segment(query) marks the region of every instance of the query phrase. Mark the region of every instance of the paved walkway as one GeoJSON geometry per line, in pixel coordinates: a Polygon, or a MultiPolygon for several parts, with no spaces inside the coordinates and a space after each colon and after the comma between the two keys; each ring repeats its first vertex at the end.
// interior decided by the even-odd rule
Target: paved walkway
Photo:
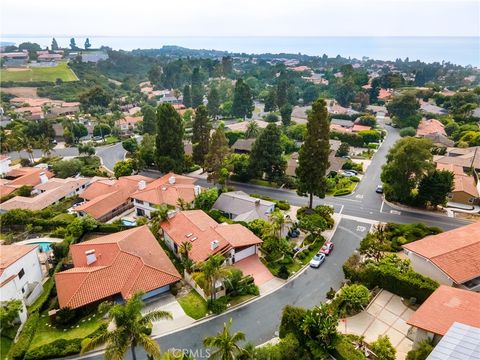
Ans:
{"type": "Polygon", "coordinates": [[[365,311],[351,317],[341,320],[337,329],[341,332],[360,336],[364,336],[366,342],[370,343],[376,340],[381,335],[387,335],[393,345],[397,350],[396,358],[400,360],[404,360],[408,352],[413,347],[413,342],[407,338],[409,326],[406,322],[414,312],[403,304],[400,297],[385,290],[382,290],[370,304],[365,311]]]}
{"type": "Polygon", "coordinates": [[[259,286],[265,283],[274,278],[274,277],[265,265],[262,263],[257,254],[249,256],[236,263],[232,266],[242,271],[244,275],[249,275],[253,277],[256,285],[259,286]]]}

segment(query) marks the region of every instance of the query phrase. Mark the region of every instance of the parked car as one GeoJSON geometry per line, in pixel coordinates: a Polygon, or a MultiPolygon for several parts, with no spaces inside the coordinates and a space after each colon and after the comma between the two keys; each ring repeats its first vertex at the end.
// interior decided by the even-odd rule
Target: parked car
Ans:
{"type": "Polygon", "coordinates": [[[319,253],[315,255],[310,262],[310,267],[317,268],[325,261],[326,255],[322,253],[319,253]]]}
{"type": "Polygon", "coordinates": [[[358,172],[355,170],[352,169],[344,171],[350,173],[351,173],[355,175],[358,175],[358,172]]]}
{"type": "Polygon", "coordinates": [[[376,190],[376,193],[383,194],[383,185],[377,185],[375,192],[376,190]]]}
{"type": "Polygon", "coordinates": [[[327,242],[326,241],[320,250],[320,253],[325,254],[327,256],[333,251],[334,245],[332,242],[328,241],[327,242]]]}
{"type": "Polygon", "coordinates": [[[344,171],[343,174],[344,177],[352,177],[357,175],[349,171],[344,171]]]}

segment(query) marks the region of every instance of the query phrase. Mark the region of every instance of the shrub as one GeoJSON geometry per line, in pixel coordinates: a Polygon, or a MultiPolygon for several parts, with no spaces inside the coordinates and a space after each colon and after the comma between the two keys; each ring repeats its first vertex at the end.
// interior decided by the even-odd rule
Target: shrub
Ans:
{"type": "Polygon", "coordinates": [[[268,113],[265,117],[265,121],[269,122],[273,122],[274,123],[279,121],[279,118],[277,114],[273,113],[269,112],[271,113],[268,113]]]}
{"type": "Polygon", "coordinates": [[[75,320],[76,314],[75,310],[68,307],[66,307],[58,310],[55,317],[55,323],[59,325],[63,325],[64,326],[70,324],[74,318],[75,320]]]}
{"type": "Polygon", "coordinates": [[[288,279],[288,278],[290,274],[288,269],[286,265],[285,264],[281,264],[278,271],[277,276],[282,279],[288,279]]]}
{"type": "Polygon", "coordinates": [[[286,305],[283,310],[282,315],[281,322],[279,330],[279,337],[282,338],[286,337],[289,334],[293,334],[300,339],[304,337],[302,329],[302,323],[307,312],[304,308],[297,307],[290,305],[286,305]]]}
{"type": "Polygon", "coordinates": [[[424,340],[424,341],[419,342],[417,348],[410,351],[407,354],[406,360],[426,360],[433,349],[433,347],[428,340],[424,340]]]}
{"type": "Polygon", "coordinates": [[[354,313],[360,311],[370,302],[371,294],[367,287],[363,285],[357,284],[352,284],[343,287],[340,295],[344,306],[348,313],[354,313]]]}
{"type": "Polygon", "coordinates": [[[356,176],[353,176],[348,179],[352,182],[359,182],[360,180],[361,179],[356,176]]]}
{"type": "Polygon", "coordinates": [[[210,311],[215,314],[219,314],[223,312],[227,309],[228,305],[227,304],[228,299],[225,296],[218,299],[213,300],[209,299],[207,302],[207,306],[210,311]]]}
{"type": "Polygon", "coordinates": [[[360,350],[356,349],[350,340],[348,336],[340,336],[340,337],[336,344],[334,349],[333,354],[337,360],[367,360],[367,357],[360,350]]]}
{"type": "Polygon", "coordinates": [[[377,356],[377,360],[395,360],[396,358],[396,350],[391,343],[387,335],[383,336],[379,336],[377,340],[371,344],[371,348],[376,355],[377,356]]]}
{"type": "Polygon", "coordinates": [[[214,187],[205,191],[204,191],[197,196],[194,201],[194,205],[196,209],[200,209],[204,211],[210,211],[213,206],[215,202],[219,196],[218,189],[214,187]]]}
{"type": "Polygon", "coordinates": [[[351,194],[351,191],[348,189],[339,189],[334,192],[333,196],[342,196],[346,195],[351,194]]]}
{"type": "Polygon", "coordinates": [[[363,164],[361,163],[356,163],[350,160],[348,160],[342,165],[342,169],[345,170],[352,170],[352,169],[360,172],[363,171],[363,164]]]}
{"type": "Polygon", "coordinates": [[[415,128],[411,127],[407,127],[400,130],[400,135],[401,137],[414,136],[416,135],[416,131],[415,128]]]}
{"type": "Polygon", "coordinates": [[[276,207],[281,210],[286,211],[288,211],[290,208],[290,204],[288,202],[281,200],[280,201],[276,201],[276,207]]]}
{"type": "Polygon", "coordinates": [[[25,323],[23,328],[17,341],[11,348],[9,352],[9,356],[7,357],[17,360],[23,359],[25,356],[35,333],[39,318],[39,312],[35,312],[30,314],[25,323]]]}

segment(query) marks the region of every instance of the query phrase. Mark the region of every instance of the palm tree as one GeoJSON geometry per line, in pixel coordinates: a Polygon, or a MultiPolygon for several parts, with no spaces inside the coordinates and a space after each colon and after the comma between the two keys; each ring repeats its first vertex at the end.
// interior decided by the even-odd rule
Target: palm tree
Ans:
{"type": "Polygon", "coordinates": [[[44,156],[46,157],[50,156],[51,153],[54,146],[49,137],[41,137],[37,144],[42,151],[44,156]]]}
{"type": "Polygon", "coordinates": [[[158,234],[158,233],[160,229],[160,224],[165,221],[168,220],[168,216],[169,208],[165,205],[159,205],[154,207],[157,209],[150,215],[151,221],[151,229],[154,235],[158,234]]]}
{"type": "Polygon", "coordinates": [[[22,134],[23,135],[18,136],[17,140],[20,148],[26,151],[27,152],[29,161],[32,163],[34,162],[33,149],[33,147],[31,141],[26,135],[22,134]]]}
{"type": "Polygon", "coordinates": [[[268,226],[265,228],[263,236],[264,235],[273,237],[278,238],[278,239],[282,237],[282,235],[284,228],[286,224],[291,223],[291,221],[289,218],[285,217],[283,213],[277,210],[270,213],[269,218],[270,221],[268,226]]]}
{"type": "Polygon", "coordinates": [[[259,135],[260,132],[260,129],[256,121],[250,121],[248,124],[245,134],[246,139],[255,138],[259,135]]]}
{"type": "Polygon", "coordinates": [[[182,262],[184,266],[186,271],[189,273],[191,273],[193,265],[192,261],[189,257],[189,252],[191,251],[192,247],[192,243],[189,241],[184,241],[179,248],[179,252],[182,256],[182,262]]]}
{"type": "Polygon", "coordinates": [[[232,324],[232,319],[230,319],[228,323],[224,323],[223,331],[218,333],[214,336],[210,336],[204,339],[204,346],[217,349],[210,353],[209,359],[234,360],[236,356],[242,354],[245,350],[237,344],[240,341],[245,341],[245,334],[242,332],[237,332],[233,334],[230,334],[230,328],[232,324]]]}
{"type": "Polygon", "coordinates": [[[130,346],[133,360],[137,359],[135,350],[137,346],[143,347],[147,354],[151,355],[156,359],[160,359],[161,355],[160,348],[157,342],[151,338],[148,334],[149,329],[151,329],[153,321],[163,319],[172,319],[172,315],[167,311],[156,310],[143,315],[141,311],[144,304],[141,299],[143,294],[140,292],[135,294],[124,304],[114,305],[108,313],[108,317],[115,325],[115,329],[104,333],[95,338],[90,339],[83,344],[81,351],[82,354],[93,349],[99,345],[106,344],[105,355],[105,360],[119,360],[124,358],[130,346]]]}
{"type": "Polygon", "coordinates": [[[194,275],[194,279],[211,299],[213,302],[216,298],[216,289],[215,285],[219,279],[227,276],[230,272],[228,269],[223,267],[224,259],[222,255],[218,254],[210,257],[204,262],[200,266],[200,271],[194,275]]]}

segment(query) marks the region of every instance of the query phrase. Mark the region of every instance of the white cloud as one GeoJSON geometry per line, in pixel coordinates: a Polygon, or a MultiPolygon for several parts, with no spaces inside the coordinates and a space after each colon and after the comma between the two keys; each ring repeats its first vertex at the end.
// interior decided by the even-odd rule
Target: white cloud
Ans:
{"type": "Polygon", "coordinates": [[[146,36],[478,36],[480,32],[480,2],[475,0],[383,0],[279,0],[273,1],[251,0],[186,0],[166,1],[138,0],[134,1],[114,0],[89,0],[77,1],[45,0],[1,0],[0,30],[4,34],[66,35],[146,36]]]}

